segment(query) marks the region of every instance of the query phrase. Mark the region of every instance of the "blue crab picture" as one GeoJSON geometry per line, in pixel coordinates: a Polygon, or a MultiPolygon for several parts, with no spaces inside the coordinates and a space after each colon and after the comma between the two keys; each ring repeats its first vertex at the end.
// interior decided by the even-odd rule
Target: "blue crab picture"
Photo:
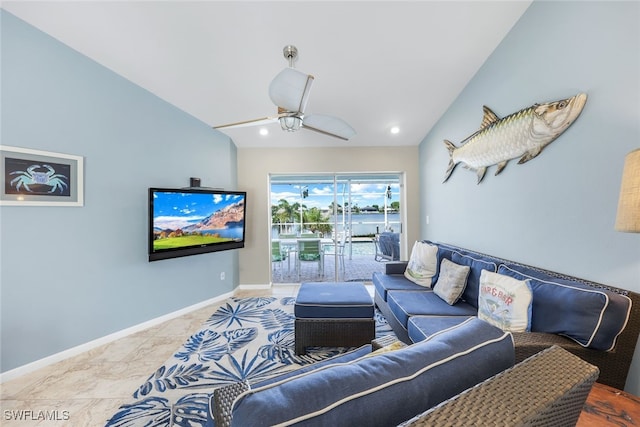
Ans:
{"type": "Polygon", "coordinates": [[[15,188],[16,191],[20,191],[22,187],[25,191],[34,192],[29,186],[36,185],[45,185],[52,188],[47,193],[54,193],[59,190],[62,194],[67,186],[68,177],[67,176],[57,173],[53,167],[47,164],[40,165],[34,164],[29,166],[26,171],[16,171],[10,172],[10,175],[16,175],[18,176],[10,181],[10,186],[15,188]],[[42,171],[42,169],[46,169],[46,171],[42,171]]]}

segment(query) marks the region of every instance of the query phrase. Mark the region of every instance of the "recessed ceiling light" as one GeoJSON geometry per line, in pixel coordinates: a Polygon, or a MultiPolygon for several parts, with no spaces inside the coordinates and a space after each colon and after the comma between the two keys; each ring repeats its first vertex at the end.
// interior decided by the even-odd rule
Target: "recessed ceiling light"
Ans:
{"type": "Polygon", "coordinates": [[[390,128],[390,132],[393,134],[398,134],[400,130],[399,127],[395,126],[394,126],[390,128]]]}
{"type": "Polygon", "coordinates": [[[259,135],[265,136],[269,134],[269,132],[267,128],[260,128],[259,133],[261,134],[259,135]]]}

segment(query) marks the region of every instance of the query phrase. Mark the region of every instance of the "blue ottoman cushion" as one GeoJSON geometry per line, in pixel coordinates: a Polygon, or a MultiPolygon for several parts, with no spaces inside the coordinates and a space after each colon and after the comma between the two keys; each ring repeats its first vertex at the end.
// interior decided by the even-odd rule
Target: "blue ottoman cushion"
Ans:
{"type": "Polygon", "coordinates": [[[303,283],[300,288],[294,306],[294,313],[296,318],[317,318],[336,319],[345,318],[349,319],[360,318],[374,318],[374,304],[371,296],[363,284],[355,282],[322,283],[303,283]]]}

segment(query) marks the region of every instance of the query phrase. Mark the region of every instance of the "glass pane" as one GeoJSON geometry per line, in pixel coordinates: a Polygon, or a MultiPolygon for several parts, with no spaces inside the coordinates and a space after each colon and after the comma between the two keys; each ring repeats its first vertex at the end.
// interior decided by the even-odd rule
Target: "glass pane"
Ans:
{"type": "Polygon", "coordinates": [[[383,271],[385,258],[378,257],[375,240],[377,235],[385,231],[401,232],[400,210],[401,180],[399,174],[358,174],[310,175],[279,175],[270,177],[272,224],[271,230],[272,241],[283,246],[283,256],[273,256],[272,283],[293,283],[309,281],[370,281],[374,271],[383,271]],[[324,258],[320,263],[301,260],[296,248],[297,240],[306,237],[321,238],[324,258]]]}

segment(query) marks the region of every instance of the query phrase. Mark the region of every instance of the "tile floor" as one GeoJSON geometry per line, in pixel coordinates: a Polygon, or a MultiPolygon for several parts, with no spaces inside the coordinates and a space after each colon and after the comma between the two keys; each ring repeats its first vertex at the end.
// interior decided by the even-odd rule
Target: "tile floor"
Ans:
{"type": "MultiPolygon", "coordinates": [[[[320,275],[318,271],[318,264],[311,262],[306,262],[301,265],[300,276],[297,276],[296,271],[295,260],[288,260],[280,264],[274,262],[272,278],[273,283],[285,283],[315,281],[331,282],[334,281],[335,273],[335,259],[331,256],[325,256],[324,275],[320,275]]],[[[338,268],[338,281],[370,281],[372,276],[373,272],[385,272],[385,263],[376,261],[373,254],[369,255],[361,255],[345,256],[344,265],[344,270],[338,268]]]]}
{"type": "MultiPolygon", "coordinates": [[[[96,427],[104,426],[108,418],[115,414],[121,405],[132,400],[132,393],[185,342],[218,307],[219,302],[137,333],[70,358],[7,382],[0,384],[0,425],[5,427],[60,426],[96,427]]],[[[276,285],[270,290],[248,291],[240,289],[235,296],[296,296],[298,285],[276,285]]]]}

